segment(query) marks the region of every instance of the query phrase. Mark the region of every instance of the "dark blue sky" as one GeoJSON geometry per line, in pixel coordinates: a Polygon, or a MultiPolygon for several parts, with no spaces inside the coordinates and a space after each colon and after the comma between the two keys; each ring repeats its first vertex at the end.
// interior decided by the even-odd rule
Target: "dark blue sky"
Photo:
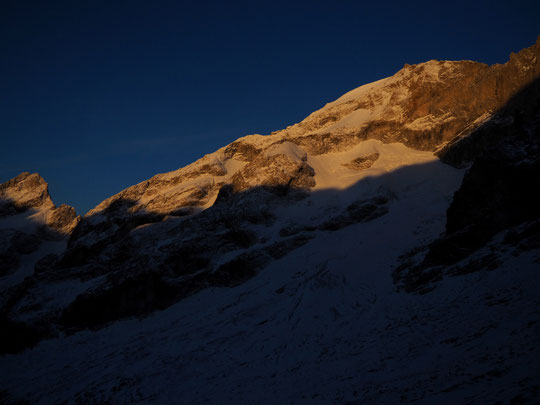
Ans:
{"type": "Polygon", "coordinates": [[[55,204],[69,203],[82,214],[107,197],[154,174],[177,169],[245,134],[258,133],[266,134],[296,122],[333,99],[358,86],[393,74],[406,63],[417,63],[433,59],[471,59],[491,64],[505,62],[510,52],[532,45],[540,31],[540,8],[538,1],[468,2],[371,2],[335,0],[298,2],[262,1],[239,2],[179,1],[0,1],[0,183],[24,171],[38,172],[48,181],[55,204]]]}

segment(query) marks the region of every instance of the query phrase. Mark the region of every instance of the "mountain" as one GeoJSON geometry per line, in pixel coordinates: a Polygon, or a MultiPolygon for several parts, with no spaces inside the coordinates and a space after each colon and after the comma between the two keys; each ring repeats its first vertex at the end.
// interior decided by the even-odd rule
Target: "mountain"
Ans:
{"type": "Polygon", "coordinates": [[[540,390],[539,342],[540,194],[537,185],[540,172],[540,36],[535,45],[512,55],[506,64],[490,66],[472,61],[433,61],[405,67],[393,76],[357,88],[308,116],[304,121],[269,135],[248,135],[179,170],[155,176],[105,200],[81,218],[69,206],[54,207],[43,178],[25,172],[1,186],[2,263],[0,325],[2,374],[0,400],[38,402],[170,402],[182,397],[182,402],[348,402],[369,403],[496,402],[533,403],[540,390]]]}

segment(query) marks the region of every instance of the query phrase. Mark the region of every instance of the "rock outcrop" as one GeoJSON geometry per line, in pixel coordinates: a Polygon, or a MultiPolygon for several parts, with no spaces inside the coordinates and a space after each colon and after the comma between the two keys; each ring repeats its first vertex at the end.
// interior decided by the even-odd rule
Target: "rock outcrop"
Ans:
{"type": "Polygon", "coordinates": [[[368,168],[372,166],[375,161],[380,157],[379,153],[375,153],[368,155],[359,157],[354,159],[349,162],[342,164],[346,167],[356,170],[363,170],[368,168]]]}

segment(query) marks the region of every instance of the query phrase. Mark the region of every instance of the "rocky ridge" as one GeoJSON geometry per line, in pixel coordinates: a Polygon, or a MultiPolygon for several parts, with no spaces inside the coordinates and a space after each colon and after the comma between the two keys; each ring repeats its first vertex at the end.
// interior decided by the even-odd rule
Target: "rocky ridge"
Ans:
{"type": "Polygon", "coordinates": [[[512,53],[508,62],[491,66],[471,61],[431,61],[415,65],[407,65],[393,76],[355,89],[306,117],[302,122],[267,136],[247,135],[190,165],[173,172],[157,175],[146,181],[131,187],[104,201],[85,216],[94,217],[118,200],[129,200],[135,202],[129,210],[130,215],[141,211],[163,215],[175,214],[180,206],[185,208],[181,213],[198,211],[211,206],[223,186],[232,184],[237,190],[243,190],[246,186],[261,185],[267,182],[281,186],[294,185],[295,178],[304,176],[308,168],[298,164],[297,157],[308,154],[313,156],[347,150],[365,139],[378,139],[386,143],[399,142],[414,149],[432,151],[445,155],[447,150],[455,148],[448,142],[467,138],[470,133],[487,121],[510,100],[513,95],[540,74],[540,39],[536,44],[517,53],[512,53]],[[280,147],[281,143],[292,143],[298,147],[292,154],[280,147]]]}
{"type": "MultiPolygon", "coordinates": [[[[273,133],[269,136],[253,135],[246,136],[182,169],[159,175],[129,188],[104,201],[86,215],[79,228],[70,239],[68,256],[81,256],[80,250],[88,252],[89,246],[107,240],[120,229],[121,233],[146,223],[155,223],[169,216],[183,216],[197,213],[213,205],[217,198],[246,190],[251,187],[266,186],[283,189],[317,189],[313,179],[313,169],[307,162],[307,157],[346,151],[368,139],[378,139],[386,143],[399,142],[418,150],[434,151],[447,162],[452,164],[449,151],[456,151],[458,139],[468,139],[468,135],[484,125],[509,101],[510,97],[540,74],[540,40],[534,45],[516,54],[512,53],[507,64],[490,66],[472,61],[455,62],[434,60],[416,65],[407,65],[393,76],[355,89],[310,115],[300,123],[273,133]]],[[[454,162],[461,167],[474,160],[473,155],[466,161],[454,162]]]]}

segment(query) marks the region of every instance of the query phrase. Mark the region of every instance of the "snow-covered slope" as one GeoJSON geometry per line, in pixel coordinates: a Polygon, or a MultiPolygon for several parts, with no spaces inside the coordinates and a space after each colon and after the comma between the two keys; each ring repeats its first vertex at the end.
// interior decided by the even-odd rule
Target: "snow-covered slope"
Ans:
{"type": "Polygon", "coordinates": [[[344,194],[332,189],[319,198],[315,195],[279,210],[280,227],[289,221],[316,224],[320,207],[341,207],[351,198],[375,191],[392,196],[387,214],[370,221],[332,230],[314,229],[312,239],[292,252],[270,263],[259,275],[235,287],[206,289],[146,318],[121,321],[97,331],[87,331],[48,340],[22,354],[3,356],[1,386],[9,390],[11,399],[25,399],[32,403],[90,402],[135,403],[231,403],[246,402],[269,403],[345,402],[366,403],[453,403],[457,402],[490,403],[518,398],[531,401],[537,393],[538,357],[538,279],[536,275],[540,258],[538,250],[514,257],[512,247],[504,251],[498,271],[484,271],[447,279],[435,293],[418,296],[395,291],[390,271],[399,261],[399,254],[438,236],[444,230],[445,210],[462,173],[420,154],[427,161],[378,176],[369,176],[344,194]]]}
{"type": "MultiPolygon", "coordinates": [[[[0,401],[125,403],[286,402],[431,403],[529,401],[538,395],[539,286],[536,274],[540,261],[538,210],[540,198],[533,184],[540,174],[539,42],[515,55],[506,64],[490,66],[474,62],[429,62],[404,68],[391,77],[355,89],[292,126],[267,136],[248,135],[178,171],[157,175],[102,202],[73,225],[66,251],[27,266],[4,287],[0,318],[2,377],[0,381],[0,401]]],[[[9,203],[10,218],[22,226],[38,216],[50,218],[47,209],[15,215],[20,204],[9,203]]],[[[43,186],[15,195],[4,193],[12,201],[33,200],[43,186]]]]}

